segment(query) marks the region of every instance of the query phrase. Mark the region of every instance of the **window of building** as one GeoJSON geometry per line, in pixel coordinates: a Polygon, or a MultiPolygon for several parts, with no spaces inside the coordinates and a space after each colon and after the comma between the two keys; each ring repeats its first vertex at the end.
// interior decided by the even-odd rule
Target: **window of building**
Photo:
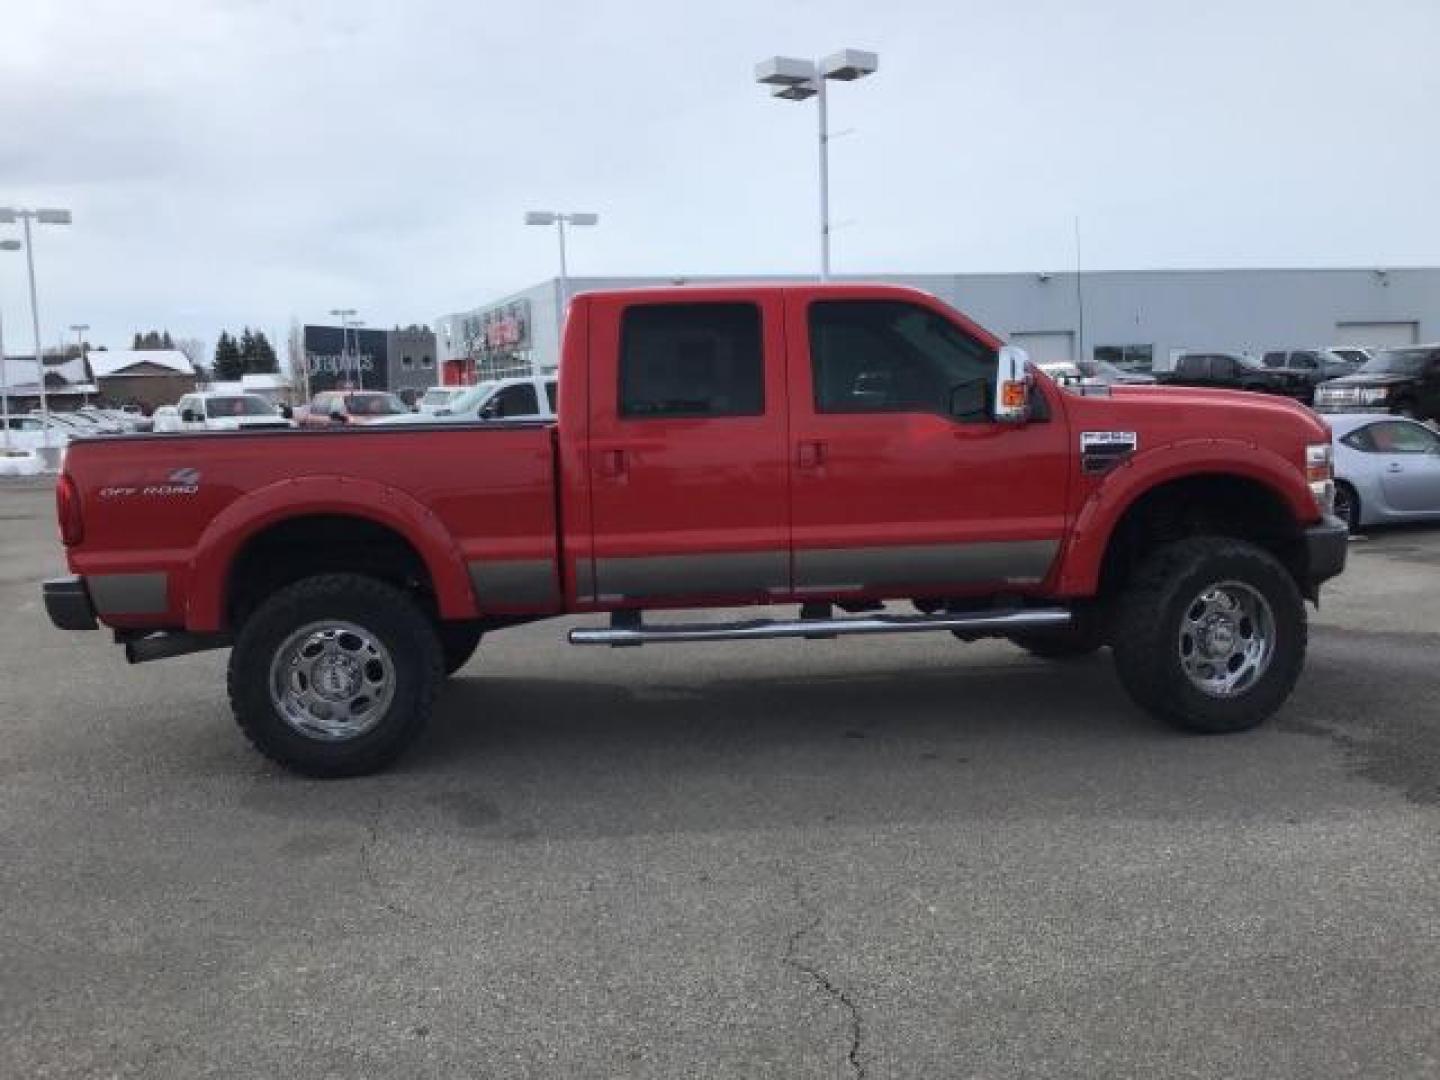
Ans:
{"type": "Polygon", "coordinates": [[[433,368],[433,358],[429,355],[423,355],[421,359],[421,367],[426,369],[433,368]]]}
{"type": "Polygon", "coordinates": [[[409,355],[402,355],[401,360],[401,365],[403,369],[412,369],[414,365],[414,359],[409,355]]]}
{"type": "Polygon", "coordinates": [[[764,410],[764,368],[760,311],[755,305],[742,303],[693,303],[631,306],[622,315],[619,378],[619,413],[624,418],[707,417],[761,415],[764,410]]]}
{"type": "MultiPolygon", "coordinates": [[[[955,324],[928,309],[903,301],[825,301],[812,304],[809,313],[810,344],[815,407],[821,413],[878,412],[929,412],[952,417],[958,391],[987,393],[995,374],[997,359],[995,350],[963,333],[955,324]]],[[[979,421],[989,418],[982,413],[957,418],[979,421]]]]}
{"type": "Polygon", "coordinates": [[[1103,345],[1094,347],[1094,359],[1101,362],[1107,362],[1125,370],[1138,371],[1149,371],[1153,363],[1153,346],[1149,344],[1138,344],[1134,345],[1103,345]]]}

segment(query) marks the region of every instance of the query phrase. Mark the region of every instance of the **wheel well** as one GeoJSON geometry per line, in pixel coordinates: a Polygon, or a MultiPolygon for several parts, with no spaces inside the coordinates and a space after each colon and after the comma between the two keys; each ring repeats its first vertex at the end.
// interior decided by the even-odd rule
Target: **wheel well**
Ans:
{"type": "Polygon", "coordinates": [[[1100,595],[1109,596],[1124,587],[1135,567],[1149,552],[1166,543],[1196,535],[1217,535],[1250,541],[1274,554],[1304,589],[1306,573],[1302,530],[1282,496],[1261,482],[1230,474],[1204,474],[1166,482],[1146,492],[1126,510],[1112,533],[1101,568],[1100,595]]]}
{"type": "Polygon", "coordinates": [[[288,519],[267,528],[250,538],[236,555],[227,578],[225,600],[227,623],[235,629],[271,593],[303,578],[322,573],[351,572],[369,576],[416,593],[429,610],[434,611],[434,587],[423,559],[412,545],[395,530],[365,518],[342,515],[315,515],[288,519]]]}

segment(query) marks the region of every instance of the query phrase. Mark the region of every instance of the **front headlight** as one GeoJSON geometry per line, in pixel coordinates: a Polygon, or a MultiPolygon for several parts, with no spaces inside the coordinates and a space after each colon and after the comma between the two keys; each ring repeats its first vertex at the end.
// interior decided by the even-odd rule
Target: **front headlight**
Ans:
{"type": "Polygon", "coordinates": [[[1379,387],[1377,388],[1363,388],[1360,392],[1360,399],[1363,403],[1370,404],[1382,402],[1389,396],[1389,388],[1385,387],[1379,387]]]}
{"type": "Polygon", "coordinates": [[[1306,448],[1306,478],[1319,512],[1323,515],[1333,515],[1335,490],[1333,479],[1333,447],[1329,442],[1320,444],[1309,444],[1306,448]]]}

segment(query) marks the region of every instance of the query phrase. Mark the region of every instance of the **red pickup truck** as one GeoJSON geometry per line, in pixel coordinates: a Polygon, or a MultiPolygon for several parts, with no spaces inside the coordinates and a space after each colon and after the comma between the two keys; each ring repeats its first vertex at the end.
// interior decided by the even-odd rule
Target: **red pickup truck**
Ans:
{"type": "Polygon", "coordinates": [[[66,630],[110,626],[132,662],[233,645],[227,685],[237,722],[262,753],[309,775],[354,775],[387,765],[417,736],[446,675],[464,664],[485,632],[563,614],[608,613],[608,621],[570,631],[572,643],[608,646],[925,631],[1008,638],[1041,657],[1060,658],[1111,647],[1124,686],[1139,704],[1189,730],[1220,733],[1253,727],[1282,705],[1301,671],[1306,645],[1305,600],[1344,568],[1346,528],[1330,514],[1333,492],[1328,429],[1295,402],[1241,393],[1150,387],[1065,391],[1026,364],[1024,355],[927,294],[883,285],[816,285],[602,291],[575,298],[564,335],[558,422],[421,425],[341,430],[116,437],[72,442],[57,487],[58,517],[72,575],[43,585],[50,619],[66,630]],[[665,608],[733,609],[704,622],[646,621],[644,611],[665,608]],[[737,617],[742,605],[799,605],[793,617],[737,617]]]}

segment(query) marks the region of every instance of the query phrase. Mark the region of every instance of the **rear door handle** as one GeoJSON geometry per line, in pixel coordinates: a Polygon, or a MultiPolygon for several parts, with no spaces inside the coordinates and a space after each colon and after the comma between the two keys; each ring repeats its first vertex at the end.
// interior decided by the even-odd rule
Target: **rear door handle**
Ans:
{"type": "Polygon", "coordinates": [[[602,476],[611,478],[620,477],[626,472],[627,464],[626,450],[618,449],[599,450],[599,471],[602,476]]]}

